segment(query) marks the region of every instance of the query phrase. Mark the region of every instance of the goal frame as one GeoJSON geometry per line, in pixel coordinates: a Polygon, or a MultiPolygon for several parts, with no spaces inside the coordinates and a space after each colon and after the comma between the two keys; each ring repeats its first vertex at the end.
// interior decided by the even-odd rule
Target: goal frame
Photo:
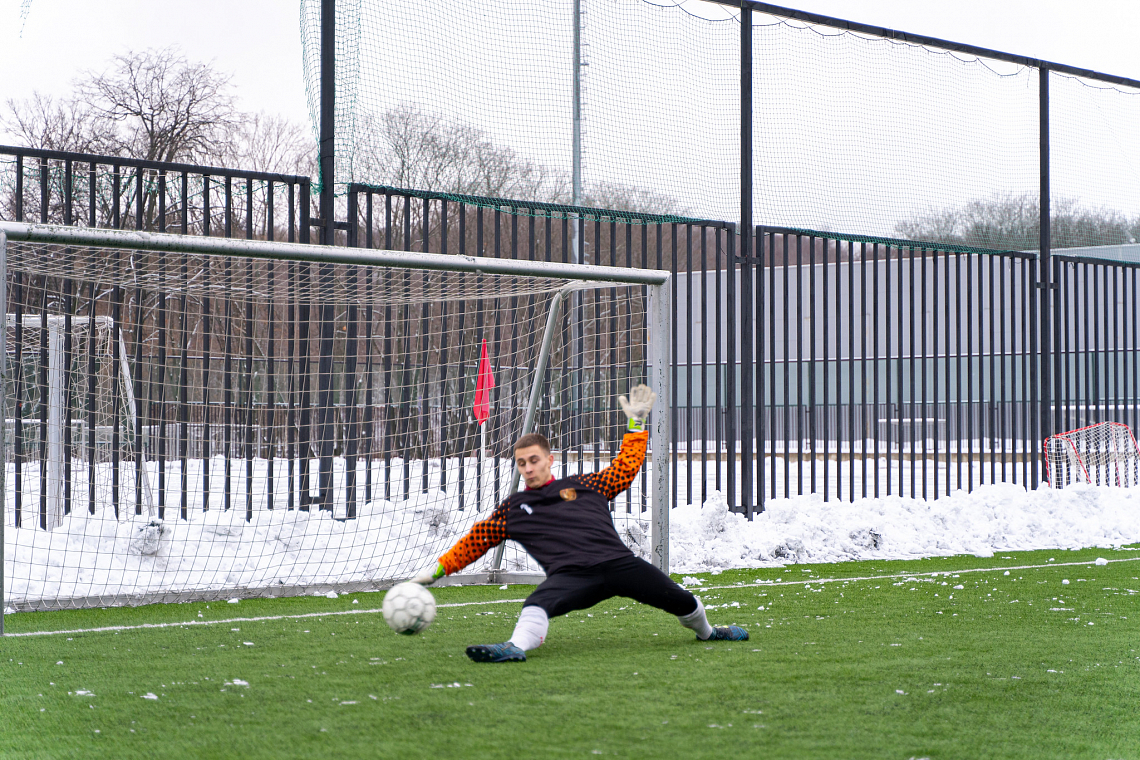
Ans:
{"type": "MultiPolygon", "coordinates": [[[[32,243],[193,254],[406,269],[557,278],[598,285],[644,285],[649,290],[646,315],[648,382],[657,394],[658,411],[650,421],[650,455],[653,465],[648,489],[650,498],[650,551],[652,564],[665,572],[669,572],[670,447],[671,441],[670,335],[671,325],[671,273],[657,270],[549,262],[483,258],[471,256],[338,247],[299,243],[185,236],[168,233],[82,228],[25,223],[0,222],[0,303],[7,303],[8,240],[32,243]]],[[[547,358],[558,312],[570,291],[582,286],[573,283],[557,292],[552,303],[541,350],[540,363],[547,358]]],[[[488,572],[473,574],[459,582],[471,583],[536,582],[541,576],[506,573],[496,568],[488,572]]],[[[3,632],[3,613],[6,603],[4,568],[6,505],[0,521],[0,636],[3,632]]],[[[541,394],[542,371],[538,371],[532,387],[522,433],[529,432],[541,394]]],[[[0,375],[7,372],[6,329],[0,332],[0,375]]],[[[6,493],[7,464],[0,445],[0,493],[6,493]]],[[[0,409],[7,409],[8,400],[0,383],[0,409]]]]}
{"type": "MultiPolygon", "coordinates": [[[[1070,438],[1074,434],[1079,433],[1102,426],[1123,428],[1128,434],[1133,449],[1140,452],[1140,448],[1130,427],[1126,424],[1113,421],[1104,421],[1049,436],[1045,441],[1043,447],[1044,460],[1046,469],[1046,482],[1049,486],[1054,488],[1052,466],[1050,462],[1050,445],[1052,441],[1058,440],[1075,452],[1075,448],[1070,438]]],[[[1079,455],[1075,457],[1087,484],[1092,481],[1086,465],[1079,455]]]]}

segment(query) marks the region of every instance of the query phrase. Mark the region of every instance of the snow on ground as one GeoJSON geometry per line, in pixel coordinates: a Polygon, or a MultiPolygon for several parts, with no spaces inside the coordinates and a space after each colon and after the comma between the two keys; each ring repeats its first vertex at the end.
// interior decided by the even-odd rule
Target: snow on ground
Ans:
{"type": "MultiPolygon", "coordinates": [[[[244,508],[203,510],[195,501],[185,521],[170,507],[158,541],[147,540],[148,514],[117,519],[111,508],[74,512],[52,531],[37,529],[30,519],[15,529],[10,497],[5,540],[5,601],[15,605],[80,598],[83,604],[111,604],[158,592],[208,592],[220,598],[263,593],[266,589],[374,582],[408,577],[446,551],[486,511],[460,510],[453,475],[447,493],[439,488],[439,472],[429,468],[429,491],[422,492],[418,470],[407,501],[398,493],[360,505],[357,519],[343,520],[343,512],[256,509],[247,523],[244,508]]],[[[1120,545],[1140,541],[1140,491],[1076,486],[1057,491],[1044,487],[1029,492],[1014,484],[983,485],[929,501],[891,496],[846,502],[826,501],[819,495],[774,499],[751,521],[729,511],[723,496],[710,482],[705,505],[687,504],[683,492],[671,514],[671,570],[681,573],[804,562],[910,558],[968,553],[986,556],[997,551],[1120,545]]],[[[633,498],[616,500],[615,524],[622,537],[640,555],[649,556],[649,513],[636,510],[641,500],[635,482],[633,498]]],[[[532,559],[509,543],[504,565],[509,570],[538,570],[532,559]]],[[[490,555],[471,569],[486,569],[490,555]]]]}
{"type": "Polygon", "coordinates": [[[704,506],[682,505],[671,511],[670,559],[672,572],[695,572],[730,568],[757,567],[794,562],[833,562],[864,559],[905,559],[968,553],[987,557],[998,551],[1116,546],[1140,541],[1140,494],[1139,490],[1076,485],[1059,491],[1044,486],[1032,491],[1010,484],[996,484],[929,501],[894,496],[850,502],[826,502],[816,495],[774,500],[750,522],[743,516],[729,511],[721,494],[714,494],[704,506]]]}

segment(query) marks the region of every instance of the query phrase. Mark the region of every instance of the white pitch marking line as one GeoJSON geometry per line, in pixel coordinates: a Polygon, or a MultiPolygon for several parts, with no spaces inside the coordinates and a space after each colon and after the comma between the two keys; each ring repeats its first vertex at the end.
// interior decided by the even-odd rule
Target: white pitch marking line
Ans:
{"type": "MultiPolygon", "coordinates": [[[[373,614],[383,612],[378,608],[334,611],[288,615],[231,618],[218,620],[196,620],[181,622],[102,627],[87,629],[8,633],[4,634],[4,638],[109,632],[133,630],[172,628],[188,626],[204,626],[243,622],[255,622],[349,615],[373,614]]],[[[445,608],[514,603],[523,603],[524,599],[510,599],[475,602],[438,604],[437,608],[445,608]]]]}
{"type": "MultiPolygon", "coordinates": [[[[1011,570],[1042,569],[1054,567],[1095,565],[1095,560],[1089,561],[1062,563],[1049,563],[1038,565],[1008,566],[989,568],[978,568],[958,570],[895,574],[876,576],[865,576],[841,578],[827,578],[764,582],[729,586],[689,587],[689,591],[697,591],[754,588],[856,581],[868,581],[899,578],[911,578],[947,576],[955,574],[990,572],[1011,570]]],[[[1112,563],[1140,561],[1140,557],[1107,560],[1112,563]]]]}
{"type": "MultiPolygon", "coordinates": [[[[240,622],[256,622],[381,613],[381,608],[255,617],[230,618],[218,620],[195,620],[182,622],[99,627],[100,628],[10,633],[4,634],[4,638],[77,634],[216,625],[240,622]]],[[[691,590],[695,591],[722,590],[738,590],[782,586],[858,581],[867,581],[900,578],[1001,571],[1008,570],[1043,569],[1055,567],[1095,565],[1095,561],[1089,561],[970,569],[841,578],[809,579],[794,581],[778,581],[743,585],[700,587],[691,590]]],[[[440,604],[436,607],[445,608],[522,603],[525,599],[508,599],[476,602],[450,603],[440,604]]],[[[1140,561],[1140,557],[1107,560],[1112,563],[1140,561]]]]}

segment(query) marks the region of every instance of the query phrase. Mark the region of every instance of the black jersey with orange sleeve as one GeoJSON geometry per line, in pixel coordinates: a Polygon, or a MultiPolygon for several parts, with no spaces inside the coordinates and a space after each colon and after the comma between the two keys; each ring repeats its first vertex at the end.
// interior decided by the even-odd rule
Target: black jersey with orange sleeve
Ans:
{"type": "Polygon", "coordinates": [[[523,490],[511,495],[497,506],[490,517],[479,522],[439,560],[448,574],[454,573],[478,559],[491,548],[506,539],[517,541],[544,569],[548,575],[564,570],[590,567],[606,561],[632,555],[631,551],[621,540],[614,526],[608,502],[630,486],[644,462],[649,432],[625,434],[620,452],[609,467],[597,472],[553,480],[540,488],[523,490]]]}

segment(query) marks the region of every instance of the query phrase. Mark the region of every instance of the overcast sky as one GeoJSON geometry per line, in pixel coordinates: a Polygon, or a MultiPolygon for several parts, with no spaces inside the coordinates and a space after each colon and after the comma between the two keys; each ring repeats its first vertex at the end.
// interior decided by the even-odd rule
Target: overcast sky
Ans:
{"type": "MultiPolygon", "coordinates": [[[[109,55],[133,48],[179,45],[188,57],[213,62],[219,70],[232,72],[235,91],[245,109],[280,113],[300,121],[307,120],[299,31],[299,12],[297,0],[196,0],[191,3],[148,0],[34,0],[21,34],[20,12],[23,0],[0,0],[0,99],[25,98],[35,90],[56,95],[68,92],[71,82],[85,70],[101,68],[109,55]]],[[[936,3],[911,0],[798,0],[793,7],[888,27],[1033,56],[1140,79],[1140,46],[1135,43],[1140,25],[1140,3],[1135,0],[960,0],[936,3]]]]}

